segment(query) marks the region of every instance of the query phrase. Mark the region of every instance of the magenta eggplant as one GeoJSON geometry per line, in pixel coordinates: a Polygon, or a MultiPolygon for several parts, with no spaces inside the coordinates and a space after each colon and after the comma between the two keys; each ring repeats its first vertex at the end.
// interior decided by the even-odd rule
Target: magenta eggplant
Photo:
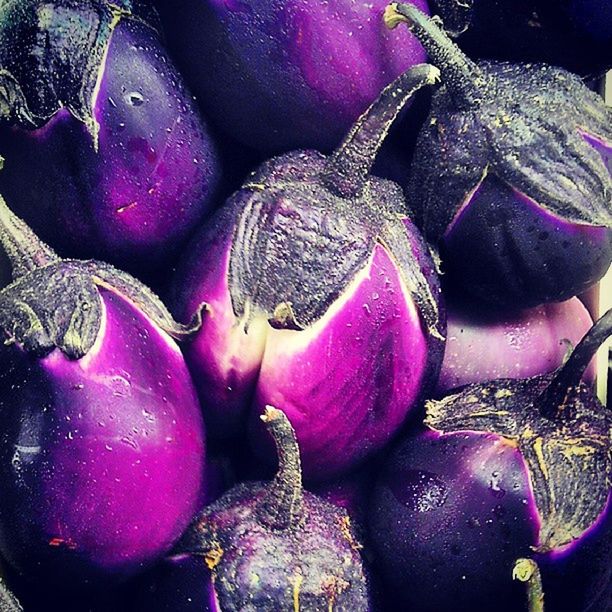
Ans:
{"type": "MultiPolygon", "coordinates": [[[[592,325],[592,320],[586,308],[578,298],[573,298],[565,302],[548,304],[524,310],[498,310],[446,295],[446,301],[448,330],[444,358],[435,393],[440,394],[467,384],[483,382],[499,378],[523,378],[551,372],[560,366],[569,349],[577,344],[592,325]]],[[[584,379],[593,382],[594,373],[594,363],[584,379]]]]}
{"type": "MultiPolygon", "coordinates": [[[[467,609],[476,611],[524,609],[525,589],[512,581],[513,576],[534,578],[528,597],[537,599],[539,572],[524,575],[525,564],[540,564],[545,585],[554,584],[556,605],[549,610],[587,609],[579,594],[596,593],[610,576],[609,553],[612,540],[610,504],[612,412],[598,401],[590,387],[581,380],[596,350],[612,332],[612,309],[593,326],[562,367],[553,373],[524,379],[503,379],[467,386],[460,392],[426,403],[426,424],[431,431],[411,433],[388,460],[378,483],[370,513],[371,538],[388,581],[405,603],[425,612],[467,609]]],[[[530,611],[541,610],[532,602],[530,611]]]]}
{"type": "Polygon", "coordinates": [[[209,307],[201,331],[186,348],[186,357],[206,409],[205,417],[212,435],[228,435],[240,429],[251,414],[253,440],[259,449],[269,440],[257,417],[267,403],[281,403],[297,432],[306,478],[330,478],[345,471],[385,444],[435,381],[442,358],[445,327],[444,313],[439,306],[440,291],[436,270],[421,236],[403,212],[405,204],[400,188],[392,182],[368,176],[374,157],[391,123],[414,91],[435,79],[436,70],[426,65],[411,69],[382,92],[377,102],[363,115],[336,152],[328,158],[315,151],[297,151],[270,160],[259,168],[196,239],[176,277],[175,300],[178,318],[190,317],[204,300],[209,307]]]}
{"type": "Polygon", "coordinates": [[[82,588],[113,580],[123,580],[160,558],[179,537],[199,507],[204,470],[204,428],[197,396],[182,356],[172,337],[186,337],[192,329],[174,322],[161,302],[143,285],[126,274],[98,261],[60,260],[0,199],[0,241],[12,260],[14,281],[0,292],[0,328],[5,341],[0,347],[0,434],[4,442],[0,450],[0,481],[4,496],[0,511],[0,548],[5,559],[30,580],[54,584],[54,588],[82,588]]]}
{"type": "MultiPolygon", "coordinates": [[[[277,153],[303,147],[329,151],[338,144],[351,125],[385,86],[407,69],[426,60],[424,51],[415,38],[402,38],[385,31],[381,21],[385,1],[357,2],[346,0],[266,0],[221,2],[217,0],[189,0],[181,3],[181,11],[172,0],[158,0],[172,49],[181,61],[181,68],[209,114],[219,126],[236,138],[257,149],[277,153]]],[[[423,10],[427,11],[427,0],[412,0],[423,10]]]]}
{"type": "Polygon", "coordinates": [[[211,208],[220,170],[216,147],[175,67],[167,54],[151,21],[129,2],[9,0],[0,7],[0,154],[6,158],[4,171],[0,175],[0,189],[16,212],[45,240],[68,256],[103,258],[129,268],[153,272],[188,238],[190,232],[211,208]]]}
{"type": "Polygon", "coordinates": [[[565,300],[588,289],[604,275],[612,258],[612,183],[604,158],[612,151],[612,111],[572,73],[546,65],[473,62],[460,51],[437,24],[411,5],[391,5],[386,15],[389,28],[405,22],[424,44],[434,64],[438,64],[445,84],[435,95],[430,114],[419,136],[407,190],[419,224],[427,239],[439,245],[448,281],[483,300],[518,308],[565,300]]]}
{"type": "MultiPolygon", "coordinates": [[[[347,513],[302,489],[300,456],[294,430],[283,412],[268,405],[262,418],[274,439],[279,459],[278,473],[272,481],[243,483],[235,487],[201,513],[175,550],[200,556],[210,570],[213,595],[218,610],[236,611],[249,609],[270,612],[293,609],[314,610],[332,609],[368,612],[370,608],[367,582],[360,551],[362,547],[353,530],[347,513]]],[[[209,589],[205,588],[201,610],[207,610],[209,589]]]]}

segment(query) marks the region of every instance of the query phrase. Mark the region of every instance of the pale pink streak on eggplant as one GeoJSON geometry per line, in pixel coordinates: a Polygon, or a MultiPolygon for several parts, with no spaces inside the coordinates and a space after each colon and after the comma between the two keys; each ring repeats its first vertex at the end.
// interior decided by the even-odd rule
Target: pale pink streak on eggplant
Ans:
{"type": "MultiPolygon", "coordinates": [[[[403,422],[418,398],[425,373],[428,347],[417,309],[401,280],[396,267],[383,247],[376,246],[368,264],[322,318],[305,331],[270,330],[257,387],[255,413],[260,414],[266,404],[282,407],[295,429],[300,446],[305,478],[333,477],[384,445],[403,422]]],[[[255,435],[260,439],[266,434],[257,426],[255,435]]]]}
{"type": "Polygon", "coordinates": [[[58,396],[66,396],[65,411],[59,407],[56,416],[57,429],[50,444],[49,465],[54,466],[45,475],[45,509],[41,528],[50,545],[70,548],[96,566],[111,572],[132,571],[137,564],[150,562],[167,550],[180,535],[197,510],[204,467],[204,438],[202,418],[196,395],[183,359],[174,342],[127,302],[102,291],[106,321],[101,330],[103,334],[85,360],[71,361],[57,350],[41,361],[39,367],[48,372],[58,396]],[[132,347],[126,360],[125,345],[132,347]],[[160,353],[168,363],[161,367],[160,353]]]}
{"type": "MultiPolygon", "coordinates": [[[[484,382],[498,378],[525,378],[553,371],[562,364],[568,349],[567,339],[574,347],[592,326],[592,320],[587,310],[577,297],[561,303],[551,303],[520,311],[499,313],[481,308],[481,312],[474,308],[457,308],[452,301],[447,302],[448,332],[444,359],[436,390],[438,394],[466,384],[484,382]]],[[[593,363],[584,379],[593,382],[595,372],[593,363]]]]}
{"type": "Polygon", "coordinates": [[[192,342],[186,345],[185,352],[207,419],[211,424],[211,429],[216,435],[235,430],[245,413],[258,376],[260,364],[263,357],[266,334],[268,330],[267,321],[260,317],[249,322],[248,332],[244,332],[246,320],[241,321],[234,315],[228,283],[228,270],[231,251],[231,240],[216,242],[207,253],[208,260],[217,264],[209,267],[199,266],[197,272],[197,288],[189,297],[183,310],[187,313],[193,313],[203,301],[209,305],[201,329],[192,342]]]}

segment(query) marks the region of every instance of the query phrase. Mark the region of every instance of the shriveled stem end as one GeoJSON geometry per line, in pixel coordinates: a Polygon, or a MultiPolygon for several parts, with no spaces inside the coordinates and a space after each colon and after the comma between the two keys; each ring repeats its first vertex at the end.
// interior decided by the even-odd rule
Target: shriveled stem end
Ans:
{"type": "Polygon", "coordinates": [[[278,470],[274,479],[269,485],[266,493],[259,503],[256,512],[259,520],[272,529],[287,529],[299,525],[303,517],[303,500],[302,477],[299,448],[294,430],[285,413],[271,406],[266,406],[264,414],[260,417],[267,427],[274,440],[278,455],[278,470]]]}
{"type": "Polygon", "coordinates": [[[540,571],[536,562],[531,559],[525,558],[520,558],[515,563],[512,575],[513,579],[527,583],[528,605],[529,612],[544,612],[544,595],[540,571]]]}

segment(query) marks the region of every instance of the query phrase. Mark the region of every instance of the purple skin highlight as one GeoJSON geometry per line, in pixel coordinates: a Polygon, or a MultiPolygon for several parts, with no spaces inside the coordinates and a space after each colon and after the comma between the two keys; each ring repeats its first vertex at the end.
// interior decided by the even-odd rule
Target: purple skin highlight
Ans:
{"type": "MultiPolygon", "coordinates": [[[[570,347],[576,345],[592,325],[592,319],[581,301],[575,297],[565,302],[541,305],[527,310],[498,311],[448,296],[446,301],[448,322],[447,339],[443,363],[436,387],[436,395],[440,395],[450,390],[467,384],[482,382],[498,378],[524,378],[550,372],[561,365],[570,347]]],[[[596,375],[594,362],[584,378],[588,382],[592,382],[596,375]]]]}
{"type": "Polygon", "coordinates": [[[0,187],[18,215],[25,219],[42,238],[70,256],[100,258],[133,269],[151,271],[162,264],[186,239],[194,227],[210,209],[220,172],[217,151],[188,91],[152,28],[136,19],[122,18],[112,32],[107,55],[103,64],[101,82],[92,111],[99,128],[96,142],[85,124],[64,109],[57,111],[42,128],[30,130],[20,126],[0,125],[0,155],[5,156],[5,168],[0,174],[0,187]]]}
{"type": "Polygon", "coordinates": [[[178,346],[139,311],[111,292],[102,293],[105,311],[104,322],[94,348],[79,361],[71,361],[58,350],[35,362],[17,347],[1,347],[1,387],[14,387],[9,397],[3,398],[0,427],[7,441],[0,456],[0,471],[5,500],[0,511],[0,545],[7,560],[30,578],[69,584],[70,577],[89,582],[110,578],[122,580],[143,569],[170,548],[196,512],[203,471],[204,438],[198,402],[178,346]]]}
{"type": "Polygon", "coordinates": [[[206,424],[215,437],[229,437],[241,429],[256,382],[263,356],[268,326],[267,322],[257,320],[251,323],[248,334],[244,332],[238,319],[233,312],[228,277],[228,270],[232,241],[233,228],[228,219],[228,224],[220,223],[221,231],[212,236],[206,230],[190,245],[188,252],[205,253],[208,265],[203,265],[199,257],[188,257],[176,273],[180,283],[174,285],[174,312],[179,320],[189,317],[206,301],[208,314],[203,318],[201,331],[184,346],[185,359],[190,368],[202,405],[206,407],[206,424]]]}
{"type": "MultiPolygon", "coordinates": [[[[221,2],[217,0],[188,0],[177,12],[174,1],[160,0],[157,4],[162,15],[171,47],[187,80],[216,124],[239,140],[255,148],[276,153],[298,148],[313,148],[327,152],[337,145],[353,123],[385,86],[410,67],[426,60],[426,54],[416,39],[386,32],[381,19],[387,0],[362,2],[311,0],[266,0],[221,2]],[[206,62],[196,61],[200,57],[208,57],[206,62]]],[[[428,13],[426,0],[414,0],[415,6],[428,13]]]]}
{"type": "Polygon", "coordinates": [[[0,450],[0,480],[5,497],[0,510],[0,550],[9,563],[28,579],[50,584],[59,590],[88,589],[123,580],[149,566],[168,551],[192,519],[204,495],[205,442],[203,422],[197,396],[181,352],[171,336],[183,338],[194,330],[175,322],[156,297],[135,278],[96,261],[62,260],[0,201],[0,241],[10,257],[15,281],[0,292],[0,329],[5,340],[0,346],[0,429],[5,443],[0,450]]]}
{"type": "Polygon", "coordinates": [[[390,256],[383,247],[377,245],[369,264],[353,281],[345,293],[318,322],[303,331],[269,329],[257,385],[252,421],[252,434],[262,456],[267,455],[260,446],[269,439],[256,419],[267,404],[282,405],[298,436],[306,479],[332,478],[345,470],[347,465],[359,462],[374,449],[379,449],[404,422],[407,408],[416,405],[427,370],[428,345],[415,304],[409,295],[390,256]]]}
{"type": "Polygon", "coordinates": [[[424,64],[406,72],[385,90],[351,130],[338,150],[328,157],[314,151],[296,151],[274,158],[256,170],[194,241],[177,273],[172,300],[178,318],[189,318],[202,301],[208,308],[201,330],[186,348],[186,359],[206,407],[205,417],[211,436],[235,436],[249,420],[251,439],[264,458],[269,456],[269,437],[257,419],[264,405],[273,402],[283,406],[297,433],[305,478],[312,480],[328,479],[345,472],[383,446],[399,428],[435,380],[442,357],[445,324],[436,269],[420,234],[402,211],[405,205],[399,185],[369,175],[374,158],[391,124],[416,89],[435,80],[436,71],[424,64]]]}

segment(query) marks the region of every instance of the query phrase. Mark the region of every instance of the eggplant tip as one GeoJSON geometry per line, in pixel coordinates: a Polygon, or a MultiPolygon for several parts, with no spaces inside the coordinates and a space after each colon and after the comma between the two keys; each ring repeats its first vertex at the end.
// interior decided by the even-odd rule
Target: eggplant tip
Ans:
{"type": "Polygon", "coordinates": [[[264,423],[269,423],[273,421],[277,420],[285,414],[282,411],[270,405],[266,405],[264,413],[260,417],[264,423]]]}
{"type": "Polygon", "coordinates": [[[385,9],[383,17],[384,22],[387,28],[391,30],[396,28],[399,24],[407,22],[406,17],[405,17],[399,13],[397,9],[398,3],[395,2],[388,5],[385,9]]]}

